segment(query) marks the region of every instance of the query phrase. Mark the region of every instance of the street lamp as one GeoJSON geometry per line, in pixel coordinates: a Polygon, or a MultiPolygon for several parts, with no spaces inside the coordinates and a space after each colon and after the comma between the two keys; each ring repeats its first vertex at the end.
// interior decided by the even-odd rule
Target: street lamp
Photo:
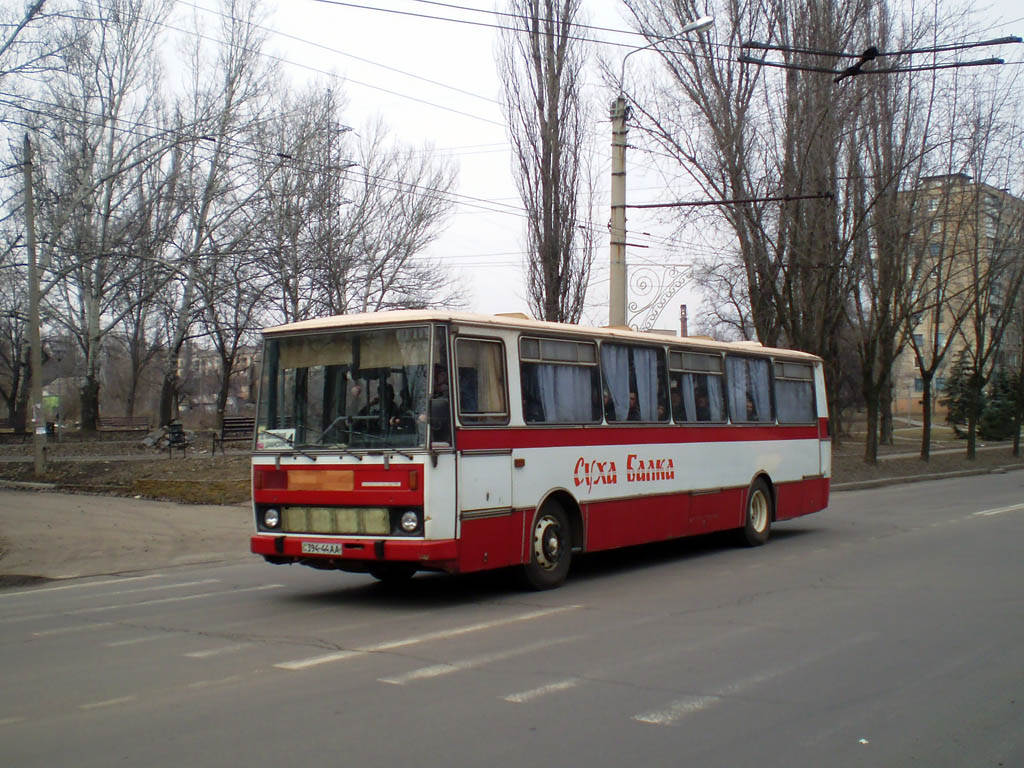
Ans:
{"type": "Polygon", "coordinates": [[[653,48],[663,42],[674,39],[684,34],[705,30],[714,24],[714,16],[704,16],[686,24],[677,34],[656,39],[646,45],[628,51],[623,58],[618,82],[619,92],[611,107],[610,114],[612,125],[612,169],[611,194],[609,326],[626,326],[626,303],[627,281],[625,252],[626,242],[626,164],[627,107],[624,92],[624,82],[626,61],[632,54],[653,48]]]}

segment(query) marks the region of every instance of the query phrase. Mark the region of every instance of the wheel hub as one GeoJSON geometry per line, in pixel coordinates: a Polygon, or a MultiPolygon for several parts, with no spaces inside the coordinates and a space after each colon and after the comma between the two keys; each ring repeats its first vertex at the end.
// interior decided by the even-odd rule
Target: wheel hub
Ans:
{"type": "Polygon", "coordinates": [[[563,549],[561,541],[561,528],[556,519],[544,515],[537,522],[534,532],[534,553],[538,565],[547,570],[554,569],[558,564],[562,556],[563,549]]]}

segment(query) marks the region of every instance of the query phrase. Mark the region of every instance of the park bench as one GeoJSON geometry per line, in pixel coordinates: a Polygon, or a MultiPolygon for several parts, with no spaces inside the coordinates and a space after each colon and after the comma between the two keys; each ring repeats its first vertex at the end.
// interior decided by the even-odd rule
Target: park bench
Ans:
{"type": "Polygon", "coordinates": [[[130,417],[124,416],[100,416],[97,425],[100,430],[117,431],[147,431],[150,427],[148,418],[135,416],[130,417]]]}
{"type": "Polygon", "coordinates": [[[212,453],[215,454],[218,443],[223,454],[224,452],[224,443],[238,441],[252,441],[255,427],[255,418],[250,416],[224,416],[222,425],[218,433],[214,435],[212,453]]]}

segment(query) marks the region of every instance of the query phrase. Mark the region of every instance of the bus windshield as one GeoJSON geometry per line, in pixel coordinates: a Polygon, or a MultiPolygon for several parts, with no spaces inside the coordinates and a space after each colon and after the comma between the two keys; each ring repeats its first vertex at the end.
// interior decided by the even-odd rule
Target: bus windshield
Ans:
{"type": "Polygon", "coordinates": [[[419,326],[266,338],[257,427],[257,450],[342,448],[347,449],[376,449],[425,447],[429,425],[433,441],[449,441],[450,428],[444,336],[439,330],[437,349],[431,362],[431,327],[419,326]],[[436,376],[428,375],[433,363],[436,376]]]}

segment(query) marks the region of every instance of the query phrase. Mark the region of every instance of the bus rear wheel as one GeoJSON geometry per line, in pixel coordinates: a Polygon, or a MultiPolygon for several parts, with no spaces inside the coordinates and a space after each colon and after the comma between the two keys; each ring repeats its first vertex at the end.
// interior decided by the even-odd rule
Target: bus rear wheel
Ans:
{"type": "Polygon", "coordinates": [[[749,546],[760,546],[766,543],[769,537],[773,508],[773,503],[770,489],[764,478],[759,477],[752,484],[748,492],[743,533],[743,540],[749,546]]]}
{"type": "Polygon", "coordinates": [[[571,556],[571,530],[566,513],[557,503],[549,502],[538,511],[534,518],[530,536],[530,560],[523,568],[523,577],[528,587],[538,590],[550,589],[561,585],[565,580],[570,566],[571,556]]]}
{"type": "Polygon", "coordinates": [[[417,570],[416,566],[410,563],[381,563],[383,564],[371,565],[368,570],[373,577],[386,584],[394,584],[406,582],[415,574],[417,570]]]}

